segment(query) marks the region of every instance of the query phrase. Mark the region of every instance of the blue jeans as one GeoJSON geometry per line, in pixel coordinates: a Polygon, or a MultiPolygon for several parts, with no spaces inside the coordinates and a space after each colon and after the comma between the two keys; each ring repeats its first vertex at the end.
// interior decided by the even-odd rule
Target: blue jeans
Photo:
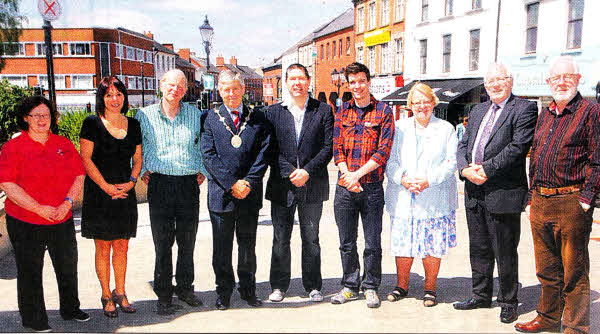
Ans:
{"type": "Polygon", "coordinates": [[[382,252],[381,247],[382,218],[384,203],[384,195],[382,182],[362,184],[363,191],[359,193],[353,193],[337,184],[334,203],[334,213],[339,232],[341,258],[343,270],[342,285],[355,291],[362,289],[373,289],[377,290],[381,282],[381,276],[382,272],[381,265],[382,252]],[[357,247],[358,221],[359,213],[362,221],[365,241],[365,248],[363,253],[364,273],[361,280],[360,273],[360,266],[357,247]]]}
{"type": "Polygon", "coordinates": [[[274,233],[273,240],[270,276],[270,282],[272,289],[279,289],[286,292],[289,287],[291,274],[291,260],[290,241],[292,233],[294,220],[294,212],[298,209],[300,233],[302,242],[302,251],[301,255],[303,288],[308,292],[314,289],[321,290],[322,285],[321,266],[321,251],[319,241],[319,225],[323,206],[323,202],[313,204],[295,203],[290,207],[284,207],[274,203],[271,204],[271,214],[274,233]]]}

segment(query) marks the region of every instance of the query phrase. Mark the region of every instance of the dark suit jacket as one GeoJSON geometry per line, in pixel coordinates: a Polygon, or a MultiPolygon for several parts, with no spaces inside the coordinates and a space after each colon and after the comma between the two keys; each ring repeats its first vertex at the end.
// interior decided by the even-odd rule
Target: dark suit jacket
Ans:
{"type": "Polygon", "coordinates": [[[472,153],[476,137],[482,121],[491,105],[491,101],[479,104],[474,107],[469,116],[469,121],[462,139],[458,144],[457,157],[457,166],[461,180],[465,181],[465,207],[470,208],[475,206],[478,200],[484,203],[488,211],[495,213],[518,213],[523,210],[528,189],[525,165],[525,159],[532,142],[537,116],[537,107],[535,103],[511,95],[493,128],[488,142],[484,151],[484,160],[482,165],[488,179],[485,183],[479,186],[465,179],[460,173],[465,168],[472,162],[472,153]]]}
{"type": "Polygon", "coordinates": [[[293,116],[287,107],[283,106],[279,103],[271,106],[267,109],[266,116],[272,128],[270,163],[271,169],[266,192],[266,198],[282,206],[288,207],[292,205],[295,199],[299,202],[312,203],[327,201],[329,193],[329,184],[327,166],[332,157],[332,144],[334,116],[330,106],[315,99],[309,98],[300,133],[299,145],[296,145],[296,135],[293,116]],[[293,185],[289,179],[289,175],[297,168],[305,169],[311,175],[304,187],[298,188],[293,185]]]}
{"type": "MultiPolygon", "coordinates": [[[[240,121],[248,123],[245,129],[241,134],[242,142],[241,148],[234,148],[231,144],[232,135],[220,120],[214,110],[209,110],[204,118],[201,140],[201,148],[204,165],[208,173],[208,206],[210,211],[219,212],[228,212],[233,211],[235,207],[244,207],[259,210],[262,206],[262,199],[263,189],[262,182],[267,166],[267,152],[270,139],[264,113],[260,111],[255,111],[250,114],[248,108],[244,106],[240,121]],[[231,188],[236,181],[241,179],[247,180],[251,185],[251,190],[247,197],[242,200],[237,199],[231,195],[231,188]]],[[[217,111],[224,117],[226,122],[236,134],[237,130],[226,108],[223,104],[217,111]]]]}

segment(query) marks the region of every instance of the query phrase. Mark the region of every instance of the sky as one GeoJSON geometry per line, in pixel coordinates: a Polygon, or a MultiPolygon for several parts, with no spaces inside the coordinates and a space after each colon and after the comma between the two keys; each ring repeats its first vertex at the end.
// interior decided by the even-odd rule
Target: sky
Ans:
{"type": "MultiPolygon", "coordinates": [[[[151,0],[56,0],[62,5],[62,15],[51,24],[56,28],[67,27],[122,27],[139,32],[150,31],[154,34],[154,39],[161,43],[173,43],[176,50],[182,48],[189,48],[201,57],[206,57],[198,27],[203,24],[205,15],[214,29],[213,46],[211,53],[211,63],[217,55],[223,56],[227,63],[231,56],[236,56],[239,65],[258,66],[268,64],[307,34],[336,17],[352,6],[352,0],[151,0]]],[[[21,0],[20,12],[29,19],[23,26],[29,28],[41,28],[43,22],[37,8],[38,0],[21,0]]]]}

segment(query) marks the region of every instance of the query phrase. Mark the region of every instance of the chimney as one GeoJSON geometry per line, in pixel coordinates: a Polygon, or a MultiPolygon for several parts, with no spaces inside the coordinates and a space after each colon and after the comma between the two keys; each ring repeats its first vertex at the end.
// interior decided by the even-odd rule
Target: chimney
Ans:
{"type": "Polygon", "coordinates": [[[230,64],[236,66],[237,66],[237,60],[235,56],[232,56],[229,61],[230,64]]]}
{"type": "Polygon", "coordinates": [[[169,49],[174,51],[174,47],[172,43],[166,43],[162,45],[169,49]]]}
{"type": "Polygon", "coordinates": [[[190,49],[188,48],[182,48],[184,49],[179,49],[177,52],[181,58],[186,59],[184,60],[190,61],[190,49]]]}
{"type": "Polygon", "coordinates": [[[223,66],[225,65],[224,61],[224,57],[222,56],[217,56],[216,58],[216,62],[217,66],[223,66]]]}
{"type": "Polygon", "coordinates": [[[153,33],[151,31],[147,31],[147,33],[145,30],[144,35],[145,35],[149,38],[151,39],[155,39],[152,37],[154,37],[153,33]]]}

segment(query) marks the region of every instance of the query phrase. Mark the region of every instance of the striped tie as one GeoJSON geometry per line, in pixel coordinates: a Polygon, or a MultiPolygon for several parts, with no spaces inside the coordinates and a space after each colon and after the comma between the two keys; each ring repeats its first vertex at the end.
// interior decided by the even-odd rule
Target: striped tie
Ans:
{"type": "Polygon", "coordinates": [[[484,150],[487,143],[491,134],[494,123],[496,116],[497,111],[500,109],[500,106],[494,104],[491,111],[487,122],[482,130],[482,133],[476,149],[473,161],[478,164],[482,163],[484,158],[484,150]]]}

